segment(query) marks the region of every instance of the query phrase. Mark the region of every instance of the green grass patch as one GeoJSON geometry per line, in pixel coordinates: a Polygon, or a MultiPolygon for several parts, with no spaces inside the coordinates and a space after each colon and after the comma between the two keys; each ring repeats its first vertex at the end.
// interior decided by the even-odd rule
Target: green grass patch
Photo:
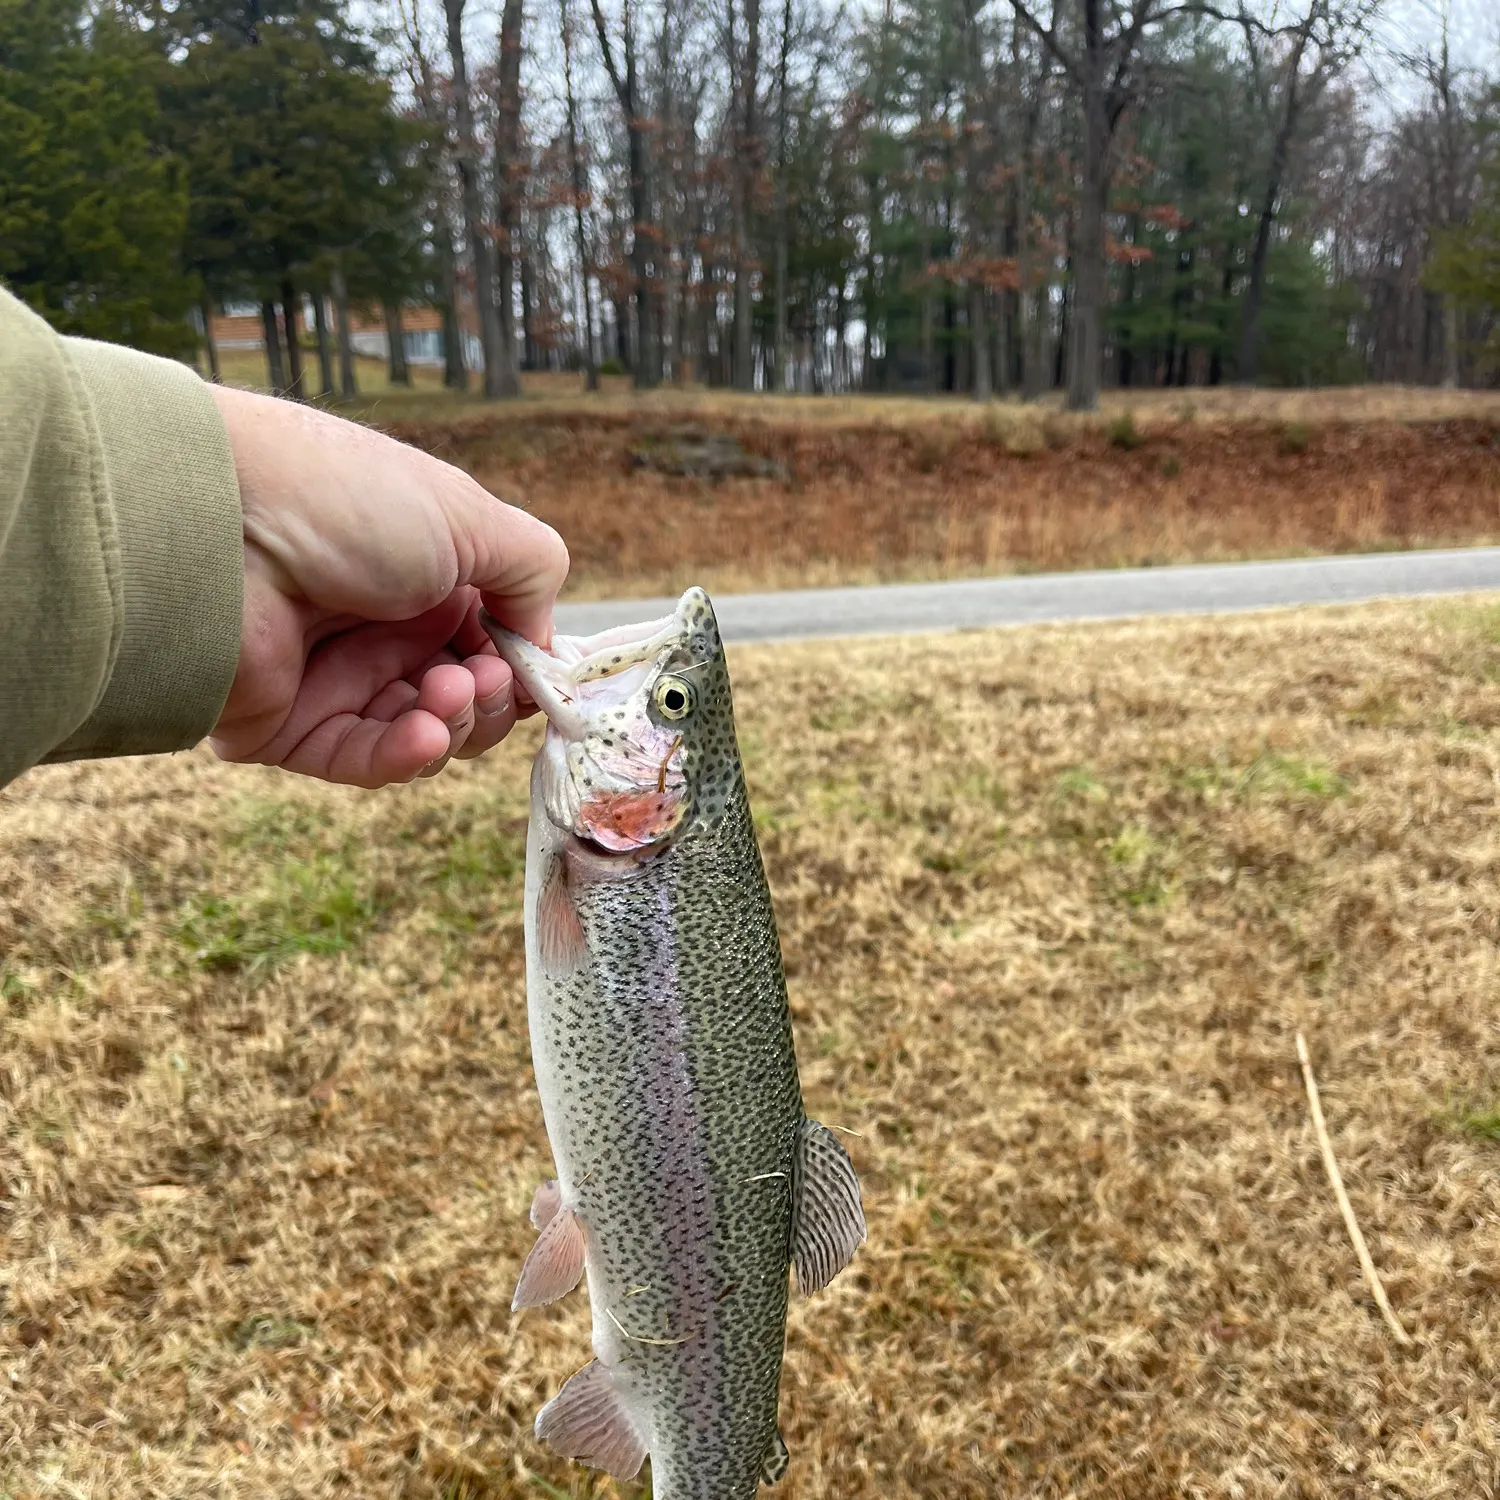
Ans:
{"type": "Polygon", "coordinates": [[[1349,780],[1323,762],[1271,752],[1262,752],[1243,773],[1239,785],[1241,790],[1283,795],[1303,796],[1318,799],[1340,798],[1349,792],[1349,780]]]}
{"type": "Polygon", "coordinates": [[[240,1350],[259,1349],[275,1350],[294,1347],[306,1341],[315,1331],[313,1324],[270,1313],[258,1313],[241,1320],[230,1332],[230,1342],[240,1350]]]}
{"type": "Polygon", "coordinates": [[[1065,798],[1101,802],[1108,799],[1108,790],[1087,766],[1076,766],[1067,769],[1058,775],[1055,783],[1056,793],[1065,798]]]}
{"type": "Polygon", "coordinates": [[[1114,897],[1134,909],[1146,909],[1164,906],[1172,897],[1177,886],[1168,869],[1168,851],[1148,830],[1138,825],[1127,825],[1102,847],[1110,869],[1109,886],[1114,897]]]}
{"type": "Polygon", "coordinates": [[[259,889],[241,896],[204,895],[179,917],[176,938],[194,964],[211,971],[248,972],[274,967],[300,954],[332,954],[351,948],[376,917],[378,908],[367,878],[339,856],[321,853],[308,860],[289,860],[272,868],[259,889]]]}
{"type": "Polygon", "coordinates": [[[1481,1106],[1467,1106],[1456,1108],[1453,1112],[1453,1124],[1465,1134],[1480,1140],[1500,1145],[1500,1102],[1481,1106]]]}
{"type": "Polygon", "coordinates": [[[1171,779],[1178,787],[1210,803],[1223,796],[1260,796],[1284,800],[1330,800],[1348,795],[1351,786],[1349,779],[1320,759],[1286,755],[1264,750],[1243,769],[1237,769],[1226,760],[1172,768],[1171,779]]]}

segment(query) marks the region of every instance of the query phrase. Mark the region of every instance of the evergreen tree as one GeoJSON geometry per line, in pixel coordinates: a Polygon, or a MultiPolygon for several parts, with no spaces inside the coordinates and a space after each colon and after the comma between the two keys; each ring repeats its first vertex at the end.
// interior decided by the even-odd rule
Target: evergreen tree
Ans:
{"type": "Polygon", "coordinates": [[[169,354],[188,353],[196,338],[185,317],[193,299],[193,285],[182,269],[180,250],[187,214],[187,190],[179,163],[156,147],[160,124],[146,45],[126,17],[109,5],[85,7],[81,0],[0,0],[0,278],[62,331],[169,354]]]}
{"type": "MultiPolygon", "coordinates": [[[[1500,127],[1490,121],[1485,144],[1488,148],[1479,173],[1479,193],[1468,223],[1438,233],[1435,237],[1435,253],[1427,278],[1429,286],[1452,297],[1457,305],[1493,315],[1500,312],[1500,127]]],[[[1500,115],[1500,88],[1491,93],[1488,113],[1492,118],[1500,115]]]]}
{"type": "Polygon", "coordinates": [[[409,296],[422,277],[421,214],[425,194],[416,171],[420,129],[395,113],[389,83],[378,71],[371,46],[347,27],[338,8],[313,1],[282,6],[232,3],[216,6],[203,0],[176,18],[190,26],[163,88],[172,144],[185,163],[190,194],[186,258],[218,296],[243,293],[293,306],[303,290],[324,288],[334,266],[342,269],[355,299],[372,302],[409,296]]]}

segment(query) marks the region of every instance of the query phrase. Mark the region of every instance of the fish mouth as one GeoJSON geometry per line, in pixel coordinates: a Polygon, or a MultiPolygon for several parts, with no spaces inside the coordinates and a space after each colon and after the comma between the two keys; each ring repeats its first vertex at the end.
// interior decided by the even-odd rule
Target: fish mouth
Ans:
{"type": "Polygon", "coordinates": [[[482,609],[478,619],[525,692],[545,714],[550,724],[567,740],[582,741],[588,729],[588,720],[579,705],[584,687],[626,677],[632,680],[618,685],[626,691],[590,690],[590,699],[603,704],[628,696],[638,686],[639,668],[651,666],[680,643],[683,633],[680,609],[669,616],[584,637],[556,636],[550,652],[502,626],[482,609]]]}
{"type": "Polygon", "coordinates": [[[658,853],[671,841],[682,821],[688,798],[679,755],[683,741],[650,721],[643,707],[648,684],[682,645],[687,635],[686,609],[695,596],[691,590],[672,615],[581,637],[557,636],[548,651],[502,627],[483,611],[479,618],[522,689],[545,714],[548,724],[533,785],[550,822],[564,834],[569,855],[603,872],[658,853]]]}

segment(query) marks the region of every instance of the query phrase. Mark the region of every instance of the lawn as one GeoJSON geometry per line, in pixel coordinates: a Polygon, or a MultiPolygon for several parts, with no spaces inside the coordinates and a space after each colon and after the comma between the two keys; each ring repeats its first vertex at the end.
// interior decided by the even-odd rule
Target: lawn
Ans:
{"type": "MultiPolygon", "coordinates": [[[[1500,749],[1500,608],[1480,600],[737,651],[733,659],[744,750],[782,933],[809,1109],[846,1129],[865,1187],[871,1241],[830,1292],[795,1306],[783,1398],[788,1500],[904,1500],[908,1497],[1423,1497],[1493,1496],[1500,1452],[1500,964],[1500,749]],[[1296,1063],[1296,1031],[1306,1033],[1347,1190],[1412,1347],[1397,1347],[1369,1298],[1322,1167],[1296,1063]]],[[[36,771],[0,797],[0,1496],[471,1499],[613,1495],[611,1483],[551,1458],[529,1436],[533,1410],[587,1354],[586,1298],[513,1317],[508,1297],[531,1236],[525,1209],[549,1161],[527,1061],[519,938],[525,782],[534,724],[489,759],[385,796],[350,793],[192,756],[36,771]]]]}

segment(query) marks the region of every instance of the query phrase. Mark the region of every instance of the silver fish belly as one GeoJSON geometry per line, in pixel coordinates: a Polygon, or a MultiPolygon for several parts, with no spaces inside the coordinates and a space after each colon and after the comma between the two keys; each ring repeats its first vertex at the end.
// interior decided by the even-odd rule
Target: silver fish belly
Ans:
{"type": "Polygon", "coordinates": [[[722,649],[707,597],[691,589],[671,620],[586,641],[556,641],[550,655],[492,628],[502,652],[551,722],[534,770],[526,897],[528,1003],[533,1062],[558,1178],[538,1190],[532,1219],[541,1232],[518,1282],[516,1305],[535,1305],[565,1294],[587,1274],[595,1357],[538,1414],[537,1433],[559,1451],[629,1478],[650,1454],[655,1500],[743,1500],[785,1470],[787,1458],[776,1424],[791,1264],[805,1292],[827,1283],[850,1259],[865,1230],[856,1178],[843,1147],[803,1113],[776,926],[741,776],[722,649]]]}

